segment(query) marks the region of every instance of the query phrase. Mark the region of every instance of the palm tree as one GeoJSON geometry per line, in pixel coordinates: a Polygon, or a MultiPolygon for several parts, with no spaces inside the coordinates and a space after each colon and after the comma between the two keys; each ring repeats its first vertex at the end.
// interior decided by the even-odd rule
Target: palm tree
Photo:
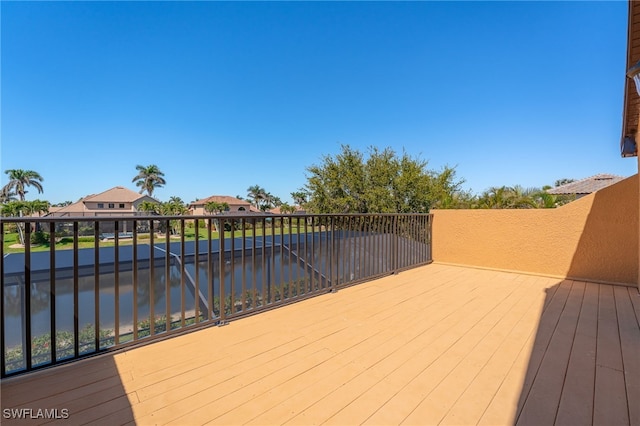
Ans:
{"type": "Polygon", "coordinates": [[[32,170],[10,169],[5,171],[9,178],[9,182],[2,188],[2,193],[6,196],[13,192],[19,196],[20,201],[24,201],[26,192],[25,187],[32,186],[36,188],[40,194],[44,191],[41,183],[43,180],[42,176],[38,173],[32,170]]]}
{"type": "Polygon", "coordinates": [[[291,214],[295,213],[296,209],[295,207],[288,204],[288,203],[284,203],[280,205],[280,212],[283,214],[291,214]]]}
{"type": "Polygon", "coordinates": [[[507,198],[508,188],[504,186],[502,187],[492,187],[485,191],[481,195],[478,203],[480,208],[497,209],[505,208],[507,204],[507,198]]]}
{"type": "Polygon", "coordinates": [[[229,204],[225,202],[219,203],[221,202],[210,201],[212,202],[207,202],[204,207],[205,211],[206,211],[210,214],[217,213],[215,214],[220,214],[228,209],[229,209],[229,204]]]}
{"type": "MultiPolygon", "coordinates": [[[[218,202],[213,201],[205,203],[204,210],[210,214],[221,214],[225,211],[229,210],[229,204],[225,202],[218,202]]],[[[214,228],[216,232],[219,232],[218,220],[213,220],[214,228]]]]}
{"type": "Polygon", "coordinates": [[[37,213],[38,213],[39,218],[43,212],[45,214],[49,212],[50,204],[48,201],[45,201],[37,199],[30,202],[32,212],[37,213]]]}
{"type": "Polygon", "coordinates": [[[159,207],[158,203],[145,200],[140,203],[137,208],[138,211],[157,214],[159,209],[159,207]]]}
{"type": "Polygon", "coordinates": [[[265,199],[266,193],[265,189],[257,185],[253,185],[255,186],[251,186],[246,190],[248,191],[247,196],[247,200],[251,202],[255,207],[255,208],[260,209],[260,202],[265,199]]]}
{"type": "MultiPolygon", "coordinates": [[[[161,203],[160,208],[160,214],[167,216],[177,216],[189,214],[189,210],[181,198],[176,196],[171,196],[168,202],[161,203]]],[[[179,220],[170,220],[171,234],[178,234],[179,228],[179,220]]]]}
{"type": "Polygon", "coordinates": [[[167,183],[163,177],[164,173],[154,164],[148,166],[136,165],[136,169],[138,173],[132,180],[132,182],[136,182],[136,186],[141,187],[140,191],[141,195],[145,190],[150,197],[151,197],[155,189],[163,186],[167,183]]]}
{"type": "Polygon", "coordinates": [[[269,192],[267,192],[263,190],[262,197],[262,203],[259,208],[263,211],[266,211],[271,208],[280,206],[282,203],[279,197],[275,196],[269,192]]]}
{"type": "Polygon", "coordinates": [[[307,202],[308,197],[308,193],[302,189],[300,189],[300,190],[292,192],[290,194],[294,202],[297,206],[304,206],[307,202]]]}
{"type": "Polygon", "coordinates": [[[9,202],[13,201],[17,201],[16,194],[5,187],[3,187],[0,191],[0,204],[8,203],[9,202]]]}
{"type": "MultiPolygon", "coordinates": [[[[0,216],[9,217],[20,217],[31,214],[31,207],[29,203],[22,201],[12,201],[1,206],[0,212],[0,216]]],[[[25,223],[17,223],[16,226],[18,232],[20,244],[24,245],[25,243],[24,229],[25,223]]]]}
{"type": "Polygon", "coordinates": [[[536,194],[540,191],[538,188],[524,188],[519,185],[510,188],[509,195],[509,207],[518,209],[529,208],[536,208],[537,206],[535,199],[536,194]]]}

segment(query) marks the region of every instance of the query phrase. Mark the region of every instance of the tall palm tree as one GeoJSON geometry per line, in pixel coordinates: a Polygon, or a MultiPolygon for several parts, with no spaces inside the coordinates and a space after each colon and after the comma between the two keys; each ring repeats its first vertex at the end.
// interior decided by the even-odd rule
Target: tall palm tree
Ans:
{"type": "Polygon", "coordinates": [[[148,166],[136,165],[136,169],[138,173],[132,180],[132,182],[136,182],[136,186],[141,187],[140,191],[141,195],[145,190],[150,197],[151,197],[155,189],[163,186],[167,183],[164,178],[164,173],[154,164],[148,166]]]}
{"type": "Polygon", "coordinates": [[[266,190],[258,185],[252,185],[247,190],[247,200],[251,202],[257,209],[260,209],[260,205],[261,201],[265,199],[266,195],[266,190]]]}
{"type": "Polygon", "coordinates": [[[41,183],[43,180],[42,176],[38,173],[32,170],[10,169],[5,171],[9,178],[9,182],[2,188],[2,193],[7,194],[16,193],[19,197],[20,201],[24,201],[26,192],[25,187],[32,186],[36,188],[40,194],[44,191],[41,183]]]}

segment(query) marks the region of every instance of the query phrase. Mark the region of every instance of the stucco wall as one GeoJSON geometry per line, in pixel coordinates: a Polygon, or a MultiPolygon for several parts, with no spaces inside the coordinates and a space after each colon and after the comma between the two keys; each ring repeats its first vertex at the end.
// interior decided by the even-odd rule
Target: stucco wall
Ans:
{"type": "Polygon", "coordinates": [[[638,272],[638,180],[636,175],[607,188],[556,209],[500,210],[434,210],[433,235],[433,261],[473,266],[525,272],[598,281],[636,285],[638,272]]]}
{"type": "MultiPolygon", "coordinates": [[[[228,212],[234,213],[235,212],[246,212],[250,211],[248,206],[240,205],[230,205],[229,208],[228,212]],[[241,211],[238,209],[242,208],[246,209],[241,211]]],[[[197,205],[193,207],[192,208],[192,215],[210,215],[210,213],[206,212],[206,211],[202,205],[197,205]]]]}

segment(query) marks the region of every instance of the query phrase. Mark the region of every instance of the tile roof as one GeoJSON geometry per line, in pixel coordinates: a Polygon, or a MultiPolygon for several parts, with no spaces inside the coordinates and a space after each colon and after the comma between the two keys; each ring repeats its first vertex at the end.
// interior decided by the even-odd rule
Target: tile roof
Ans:
{"type": "Polygon", "coordinates": [[[66,206],[58,208],[55,210],[50,209],[49,214],[53,214],[72,213],[80,213],[85,211],[85,208],[83,203],[83,199],[80,200],[67,206],[66,206]]]}
{"type": "Polygon", "coordinates": [[[123,202],[134,202],[142,198],[149,197],[144,195],[120,186],[115,187],[97,194],[92,194],[85,197],[72,204],[54,210],[50,209],[50,214],[54,213],[57,215],[65,213],[70,214],[81,213],[87,211],[84,202],[104,202],[108,203],[123,202]]]}
{"type": "Polygon", "coordinates": [[[146,196],[139,193],[123,187],[121,186],[117,186],[98,194],[92,195],[86,197],[81,201],[88,202],[133,202],[146,196]]]}
{"type": "Polygon", "coordinates": [[[190,203],[191,206],[202,205],[207,204],[205,203],[211,202],[226,203],[230,205],[235,205],[248,206],[251,204],[247,201],[243,200],[230,196],[222,195],[212,195],[212,196],[202,199],[190,203]]]}
{"type": "Polygon", "coordinates": [[[625,177],[608,174],[599,174],[587,178],[576,181],[547,190],[547,193],[556,195],[577,194],[589,194],[614,184],[626,178],[625,177]]]}

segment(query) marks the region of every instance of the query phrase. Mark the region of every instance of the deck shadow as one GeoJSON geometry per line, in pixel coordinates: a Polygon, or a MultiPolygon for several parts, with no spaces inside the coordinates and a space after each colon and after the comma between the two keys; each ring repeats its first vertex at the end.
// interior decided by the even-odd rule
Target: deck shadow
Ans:
{"type": "Polygon", "coordinates": [[[640,386],[640,363],[637,358],[640,348],[640,327],[638,323],[636,300],[637,292],[635,288],[568,280],[564,280],[558,284],[548,288],[517,407],[514,423],[518,425],[562,424],[633,424],[640,417],[640,411],[630,404],[640,386]]]}
{"type": "Polygon", "coordinates": [[[73,362],[20,376],[5,378],[0,382],[2,421],[3,425],[43,424],[49,422],[71,424],[99,423],[104,424],[123,424],[135,421],[129,398],[135,398],[135,394],[128,396],[123,382],[131,379],[130,372],[119,369],[113,354],[104,354],[98,356],[73,362]]]}

